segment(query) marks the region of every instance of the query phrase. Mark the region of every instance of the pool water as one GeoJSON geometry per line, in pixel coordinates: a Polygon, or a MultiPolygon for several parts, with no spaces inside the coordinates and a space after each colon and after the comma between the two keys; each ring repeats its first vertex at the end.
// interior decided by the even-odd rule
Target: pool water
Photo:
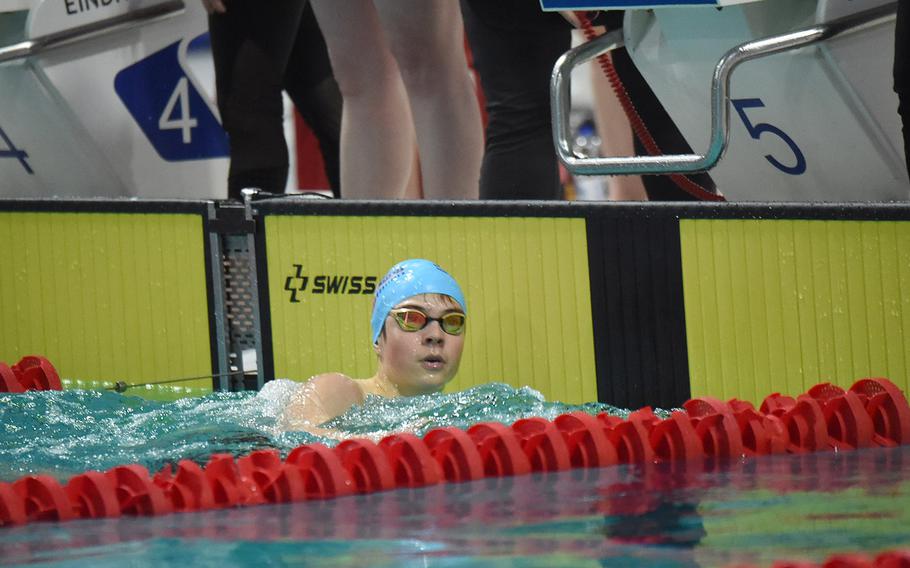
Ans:
{"type": "MultiPolygon", "coordinates": [[[[0,529],[0,564],[120,566],[177,563],[195,566],[723,566],[746,563],[768,565],[780,559],[821,561],[835,552],[877,552],[910,544],[910,447],[795,456],[781,455],[719,463],[702,462],[625,466],[532,475],[369,494],[335,499],[156,517],[41,523],[0,529]]],[[[259,394],[221,394],[163,405],[109,393],[36,393],[0,397],[0,478],[9,481],[28,473],[48,472],[63,480],[73,473],[135,461],[151,467],[185,457],[204,459],[215,450],[240,454],[268,446],[284,450],[315,439],[305,434],[275,432],[275,416],[283,393],[279,384],[259,394]]],[[[466,426],[485,419],[511,422],[522,416],[542,415],[548,418],[577,407],[544,402],[534,390],[488,385],[467,392],[402,401],[369,401],[363,409],[335,420],[335,428],[358,435],[378,436],[408,426],[420,433],[440,425],[466,426]]],[[[612,411],[602,405],[584,405],[590,412],[612,411]]]]}
{"type": "MultiPolygon", "coordinates": [[[[101,470],[128,463],[139,463],[153,471],[182,459],[193,459],[203,466],[212,453],[229,453],[239,456],[258,449],[275,448],[285,453],[302,444],[316,442],[335,445],[338,441],[300,432],[282,432],[276,427],[278,417],[296,383],[286,380],[268,382],[261,392],[219,393],[165,403],[104,391],[50,391],[0,395],[0,481],[11,481],[28,474],[49,474],[62,481],[90,469],[101,470]]],[[[373,398],[326,424],[346,437],[367,437],[377,441],[390,433],[406,431],[421,435],[436,427],[453,426],[465,429],[478,422],[497,421],[510,424],[523,417],[540,416],[551,419],[563,413],[575,410],[624,416],[629,412],[604,404],[571,405],[545,401],[539,391],[493,383],[454,393],[394,399],[373,398]]]]}

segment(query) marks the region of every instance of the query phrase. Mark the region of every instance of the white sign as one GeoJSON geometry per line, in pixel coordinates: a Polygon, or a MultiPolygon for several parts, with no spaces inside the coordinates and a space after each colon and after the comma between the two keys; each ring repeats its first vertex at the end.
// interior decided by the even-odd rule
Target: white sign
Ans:
{"type": "Polygon", "coordinates": [[[30,11],[27,25],[28,37],[34,39],[88,25],[120,17],[133,12],[155,6],[170,3],[171,0],[45,0],[35,3],[35,7],[30,11]]]}

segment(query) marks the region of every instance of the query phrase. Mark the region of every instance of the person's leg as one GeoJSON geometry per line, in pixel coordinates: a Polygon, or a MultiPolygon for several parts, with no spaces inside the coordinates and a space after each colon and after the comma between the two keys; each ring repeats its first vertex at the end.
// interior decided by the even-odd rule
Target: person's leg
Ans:
{"type": "Polygon", "coordinates": [[[910,5],[906,2],[898,2],[895,29],[895,43],[893,77],[894,89],[898,96],[899,102],[898,112],[902,120],[905,160],[910,173],[910,138],[908,134],[910,130],[910,5]]]}
{"type": "Polygon", "coordinates": [[[316,20],[311,6],[307,6],[302,16],[296,38],[284,76],[284,86],[294,104],[317,138],[323,158],[325,169],[334,197],[341,198],[339,159],[342,112],[342,96],[333,75],[324,39],[316,20]]]}
{"type": "Polygon", "coordinates": [[[297,30],[297,26],[304,4],[301,0],[259,6],[247,1],[229,3],[227,13],[210,15],[209,23],[216,74],[217,99],[223,125],[230,138],[230,164],[228,184],[228,197],[239,198],[241,188],[255,187],[272,192],[283,192],[287,177],[288,159],[282,123],[281,77],[297,30]]]}
{"type": "Polygon", "coordinates": [[[457,0],[374,0],[406,87],[413,117],[420,157],[421,175],[425,198],[477,199],[483,139],[480,111],[468,70],[464,49],[463,27],[457,0]]]}
{"type": "Polygon", "coordinates": [[[400,198],[410,177],[414,141],[413,123],[404,85],[382,30],[382,26],[371,0],[311,0],[312,5],[326,42],[335,77],[343,97],[340,158],[341,162],[340,182],[346,198],[400,198]]]}
{"type": "Polygon", "coordinates": [[[898,112],[902,121],[902,127],[905,159],[908,171],[910,173],[910,92],[898,92],[899,103],[898,112]]]}
{"type": "MultiPolygon", "coordinates": [[[[598,132],[602,141],[601,152],[602,156],[630,156],[634,154],[633,134],[627,117],[600,66],[596,64],[591,64],[591,83],[594,96],[594,117],[598,132]]],[[[610,176],[609,181],[609,200],[647,200],[647,196],[640,176],[610,176]]]]}
{"type": "Polygon", "coordinates": [[[570,27],[557,15],[541,13],[538,5],[532,2],[473,0],[461,0],[466,32],[471,45],[475,68],[479,74],[487,104],[488,119],[485,149],[482,165],[480,191],[481,199],[560,199],[562,194],[557,161],[552,139],[549,94],[549,78],[556,59],[571,47],[570,27]]]}

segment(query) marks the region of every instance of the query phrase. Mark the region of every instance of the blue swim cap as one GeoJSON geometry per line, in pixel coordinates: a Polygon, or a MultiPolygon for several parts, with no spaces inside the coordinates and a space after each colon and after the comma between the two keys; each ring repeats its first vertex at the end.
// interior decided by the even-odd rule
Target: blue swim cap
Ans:
{"type": "Polygon", "coordinates": [[[464,296],[458,284],[453,277],[435,263],[424,259],[408,259],[393,266],[381,280],[376,290],[371,320],[372,338],[373,345],[377,343],[387,315],[394,306],[406,299],[421,294],[441,294],[449,296],[455,300],[466,313],[467,307],[464,296]]]}

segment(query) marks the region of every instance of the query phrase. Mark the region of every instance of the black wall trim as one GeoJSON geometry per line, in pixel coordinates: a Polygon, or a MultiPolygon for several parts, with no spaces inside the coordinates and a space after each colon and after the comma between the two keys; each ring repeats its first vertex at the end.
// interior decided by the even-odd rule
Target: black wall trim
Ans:
{"type": "Polygon", "coordinates": [[[0,199],[0,211],[64,212],[109,213],[155,213],[194,214],[207,215],[208,207],[214,202],[206,201],[144,200],[122,199],[42,199],[38,200],[26,199],[0,199]]]}
{"type": "Polygon", "coordinates": [[[636,408],[647,405],[669,408],[678,407],[690,396],[678,224],[675,219],[603,216],[594,215],[588,218],[588,243],[598,394],[599,400],[619,407],[636,408]]]}
{"type": "Polygon", "coordinates": [[[261,340],[262,360],[258,362],[262,369],[263,382],[274,380],[274,353],[271,332],[272,328],[270,314],[270,302],[267,257],[266,252],[266,242],[265,219],[258,219],[256,226],[255,246],[259,320],[261,340]]]}
{"type": "Polygon", "coordinates": [[[213,287],[214,275],[214,268],[212,265],[212,250],[210,234],[205,219],[202,225],[202,229],[205,261],[204,261],[206,284],[206,295],[209,320],[209,340],[212,380],[212,389],[214,393],[220,390],[220,385],[221,377],[216,376],[219,372],[219,355],[217,331],[215,312],[216,300],[213,287]]]}
{"type": "Polygon", "coordinates": [[[776,203],[636,202],[562,202],[516,201],[342,201],[320,199],[285,198],[258,201],[253,204],[254,210],[263,215],[338,215],[361,216],[416,215],[439,216],[502,217],[508,216],[525,217],[630,217],[638,219],[676,219],[680,218],[735,219],[900,220],[910,220],[910,202],[878,203],[861,202],[853,203],[776,203]]]}

